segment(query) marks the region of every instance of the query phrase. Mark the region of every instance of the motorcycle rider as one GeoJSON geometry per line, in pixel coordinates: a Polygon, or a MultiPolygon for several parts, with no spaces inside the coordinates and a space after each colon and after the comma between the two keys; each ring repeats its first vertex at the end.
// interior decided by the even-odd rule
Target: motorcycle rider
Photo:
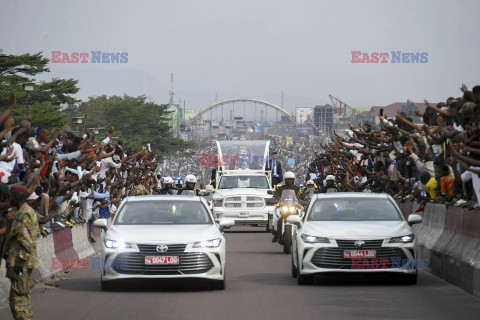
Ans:
{"type": "Polygon", "coordinates": [[[199,196],[200,194],[200,190],[196,188],[195,188],[197,181],[196,177],[194,175],[190,174],[185,177],[185,188],[178,191],[178,194],[183,194],[181,193],[185,190],[192,190],[196,196],[199,196]]]}
{"type": "Polygon", "coordinates": [[[325,186],[321,188],[320,193],[326,193],[339,192],[338,188],[336,187],[335,182],[336,179],[334,175],[328,175],[325,180],[325,186]]]}
{"type": "Polygon", "coordinates": [[[179,176],[176,180],[177,184],[176,182],[175,188],[178,190],[181,190],[183,188],[183,184],[181,176],[180,178],[179,176]]]}
{"type": "Polygon", "coordinates": [[[308,180],[306,184],[306,186],[303,191],[303,193],[307,196],[313,195],[313,194],[318,192],[316,188],[315,189],[315,184],[313,180],[308,180]]]}
{"type": "MultiPolygon", "coordinates": [[[[305,204],[305,201],[309,201],[305,196],[300,187],[294,184],[295,180],[295,174],[290,171],[285,173],[283,177],[284,179],[284,185],[278,187],[273,196],[278,202],[281,198],[283,191],[289,189],[294,191],[300,204],[305,204]]],[[[272,242],[276,242],[282,236],[281,232],[283,223],[288,216],[288,214],[283,214],[283,212],[277,223],[277,228],[274,232],[274,237],[272,238],[272,242]]]]}
{"type": "Polygon", "coordinates": [[[171,177],[167,176],[168,177],[165,177],[163,181],[164,187],[160,190],[159,194],[164,195],[169,194],[173,194],[177,193],[174,191],[176,190],[173,186],[174,181],[173,180],[171,177]]]}

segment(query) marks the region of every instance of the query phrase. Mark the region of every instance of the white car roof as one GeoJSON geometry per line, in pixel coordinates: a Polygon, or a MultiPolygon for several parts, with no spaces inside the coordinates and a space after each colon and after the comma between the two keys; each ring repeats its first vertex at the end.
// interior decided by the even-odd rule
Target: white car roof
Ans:
{"type": "Polygon", "coordinates": [[[331,192],[333,193],[328,193],[314,194],[311,200],[319,198],[323,199],[326,198],[341,198],[345,197],[354,198],[360,198],[381,199],[389,199],[392,197],[387,194],[381,193],[374,193],[354,192],[331,192]]]}
{"type": "Polygon", "coordinates": [[[149,200],[162,201],[173,201],[177,200],[186,201],[192,201],[201,202],[201,197],[197,196],[179,195],[148,195],[144,196],[130,196],[126,198],[126,201],[131,202],[145,201],[149,200]]]}

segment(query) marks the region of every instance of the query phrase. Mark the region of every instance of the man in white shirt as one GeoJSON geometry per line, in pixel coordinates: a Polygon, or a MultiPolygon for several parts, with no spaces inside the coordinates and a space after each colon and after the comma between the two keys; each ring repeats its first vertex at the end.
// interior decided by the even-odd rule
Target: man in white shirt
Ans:
{"type": "MultiPolygon", "coordinates": [[[[15,140],[12,144],[13,151],[11,155],[4,161],[0,161],[0,175],[2,182],[7,183],[3,182],[10,177],[15,165],[17,165],[19,169],[23,169],[24,162],[23,151],[20,143],[23,143],[28,138],[28,134],[25,132],[18,132],[18,136],[17,133],[12,132],[15,137],[16,134],[15,140]]],[[[5,155],[8,151],[8,147],[4,147],[3,151],[2,151],[1,155],[5,155]]]]}
{"type": "Polygon", "coordinates": [[[101,160],[100,169],[98,173],[98,178],[103,179],[107,178],[106,177],[106,172],[111,168],[113,168],[117,169],[121,167],[122,163],[119,156],[117,155],[112,156],[114,157],[108,157],[101,160]]]}

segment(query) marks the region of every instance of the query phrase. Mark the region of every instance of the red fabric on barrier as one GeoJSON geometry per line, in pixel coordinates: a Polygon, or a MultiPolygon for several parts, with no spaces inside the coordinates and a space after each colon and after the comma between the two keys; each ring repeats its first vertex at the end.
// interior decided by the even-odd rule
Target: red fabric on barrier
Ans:
{"type": "Polygon", "coordinates": [[[73,244],[72,236],[72,232],[70,228],[66,228],[52,233],[54,240],[54,245],[56,257],[64,259],[69,259],[70,262],[73,259],[78,259],[78,255],[74,249],[73,244]]]}

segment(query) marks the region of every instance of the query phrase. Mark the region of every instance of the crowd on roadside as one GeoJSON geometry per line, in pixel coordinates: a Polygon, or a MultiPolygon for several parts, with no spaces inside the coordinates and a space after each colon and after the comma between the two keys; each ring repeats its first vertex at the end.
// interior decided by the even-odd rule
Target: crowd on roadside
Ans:
{"type": "Polygon", "coordinates": [[[356,126],[351,125],[346,137],[334,132],[331,143],[322,145],[315,157],[308,166],[308,172],[304,181],[313,180],[318,190],[325,185],[326,180],[333,180],[337,191],[378,192],[387,193],[402,201],[413,200],[428,202],[442,203],[480,210],[480,86],[475,86],[471,91],[463,84],[460,97],[451,97],[440,103],[433,105],[425,101],[428,106],[423,113],[417,111],[415,115],[410,117],[399,111],[395,119],[387,119],[382,115],[378,126],[367,122],[356,126]]]}
{"type": "Polygon", "coordinates": [[[137,194],[144,189],[151,190],[156,186],[155,171],[157,167],[157,156],[146,147],[136,153],[120,140],[113,142],[114,128],[110,127],[106,137],[96,137],[94,133],[89,131],[77,135],[71,132],[62,133],[42,127],[35,128],[31,127],[31,118],[27,118],[15,124],[11,114],[17,104],[13,91],[9,99],[9,106],[0,116],[0,215],[0,248],[15,218],[14,214],[16,209],[11,201],[12,190],[22,190],[28,197],[25,202],[36,211],[40,231],[44,236],[54,230],[70,227],[77,223],[88,223],[91,241],[95,241],[93,237],[94,226],[92,221],[101,217],[109,217],[114,214],[122,199],[128,195],[137,194]]]}

